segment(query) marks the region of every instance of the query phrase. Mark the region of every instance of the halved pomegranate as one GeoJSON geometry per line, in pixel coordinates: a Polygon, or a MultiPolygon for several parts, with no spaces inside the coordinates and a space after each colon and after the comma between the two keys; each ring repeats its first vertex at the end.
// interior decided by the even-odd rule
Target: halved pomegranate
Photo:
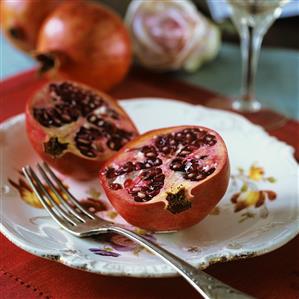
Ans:
{"type": "Polygon", "coordinates": [[[219,201],[226,191],[229,180],[229,161],[226,147],[220,135],[208,128],[196,126],[179,126],[151,131],[141,135],[129,143],[120,151],[105,163],[100,172],[100,180],[109,199],[121,216],[131,224],[152,231],[169,231],[182,229],[197,223],[205,217],[219,201]]]}
{"type": "Polygon", "coordinates": [[[34,148],[41,157],[44,160],[61,172],[83,180],[97,176],[100,166],[130,140],[138,135],[136,128],[127,114],[117,103],[117,102],[107,95],[84,85],[69,81],[63,82],[53,82],[46,85],[40,90],[28,101],[26,109],[26,118],[27,132],[30,140],[34,148]]]}

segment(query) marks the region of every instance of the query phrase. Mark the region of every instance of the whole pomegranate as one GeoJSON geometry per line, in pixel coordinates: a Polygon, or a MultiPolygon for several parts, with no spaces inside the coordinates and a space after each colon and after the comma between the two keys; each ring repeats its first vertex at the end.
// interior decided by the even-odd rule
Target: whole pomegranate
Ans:
{"type": "Polygon", "coordinates": [[[69,81],[62,82],[53,82],[49,83],[40,90],[28,101],[26,109],[26,123],[28,136],[34,148],[43,160],[47,162],[62,173],[69,175],[77,179],[85,180],[96,177],[101,165],[131,139],[139,134],[137,130],[127,114],[112,98],[105,94],[83,85],[69,81]]]}
{"type": "Polygon", "coordinates": [[[26,51],[30,51],[35,49],[37,40],[38,33],[42,23],[49,13],[53,11],[58,5],[62,3],[62,0],[53,0],[49,1],[39,0],[23,0],[19,1],[9,0],[1,0],[0,2],[1,16],[0,20],[2,29],[4,33],[8,38],[14,45],[22,50],[26,51]]]}
{"type": "Polygon", "coordinates": [[[81,82],[102,90],[108,90],[123,79],[129,68],[131,61],[131,46],[128,33],[122,21],[114,12],[99,4],[79,0],[77,1],[67,1],[54,11],[46,20],[41,28],[38,41],[36,58],[41,64],[40,72],[47,73],[49,77],[57,79],[68,79],[81,82]]]}
{"type": "Polygon", "coordinates": [[[220,200],[226,191],[229,180],[229,161],[226,147],[221,137],[214,131],[205,127],[193,126],[181,126],[155,130],[141,135],[126,145],[119,152],[106,162],[100,172],[100,181],[111,203],[124,219],[134,226],[153,231],[166,231],[179,230],[195,224],[204,218],[220,200]]]}

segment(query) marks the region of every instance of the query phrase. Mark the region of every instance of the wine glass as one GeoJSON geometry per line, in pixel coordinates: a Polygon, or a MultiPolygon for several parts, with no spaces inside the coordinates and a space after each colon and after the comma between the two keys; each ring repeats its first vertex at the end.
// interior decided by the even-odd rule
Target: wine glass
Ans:
{"type": "Polygon", "coordinates": [[[274,21],[280,16],[283,4],[285,4],[290,0],[227,0],[228,3],[231,9],[231,18],[239,33],[241,41],[242,65],[242,82],[241,95],[235,99],[230,103],[230,107],[225,107],[242,113],[254,122],[259,124],[267,129],[275,128],[284,124],[286,120],[286,117],[273,111],[269,110],[262,106],[261,102],[256,99],[255,92],[255,80],[259,53],[264,35],[274,21]]]}

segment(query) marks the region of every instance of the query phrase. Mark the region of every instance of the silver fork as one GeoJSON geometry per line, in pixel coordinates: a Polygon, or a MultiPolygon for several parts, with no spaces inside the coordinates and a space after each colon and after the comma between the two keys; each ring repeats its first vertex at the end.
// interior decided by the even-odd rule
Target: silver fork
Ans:
{"type": "Polygon", "coordinates": [[[59,200],[60,204],[55,201],[45,187],[45,186],[39,178],[34,170],[29,166],[24,167],[22,170],[33,190],[45,208],[56,222],[63,228],[72,234],[78,237],[85,237],[105,233],[116,233],[125,236],[146,248],[154,254],[158,256],[164,261],[171,266],[181,275],[206,299],[245,299],[254,298],[239,291],[225,284],[204,272],[192,266],[165,249],[152,242],[138,234],[121,226],[102,219],[85,209],[79,202],[64,186],[47,164],[43,162],[42,166],[37,163],[37,168],[44,181],[59,200]],[[61,195],[62,191],[67,198],[67,202],[61,195]],[[73,204],[72,207],[69,202],[73,204]]]}

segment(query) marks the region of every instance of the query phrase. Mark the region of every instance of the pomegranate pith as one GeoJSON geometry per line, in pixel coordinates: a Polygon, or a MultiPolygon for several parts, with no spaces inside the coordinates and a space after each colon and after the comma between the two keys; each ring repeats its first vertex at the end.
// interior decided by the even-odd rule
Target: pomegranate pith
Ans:
{"type": "Polygon", "coordinates": [[[226,191],[229,180],[229,162],[226,147],[220,135],[211,129],[197,126],[181,126],[150,131],[136,138],[127,144],[117,153],[105,163],[100,172],[100,179],[108,198],[116,209],[129,223],[142,228],[154,231],[164,231],[177,230],[188,227],[197,223],[204,218],[219,201],[226,191]]]}
{"type": "Polygon", "coordinates": [[[131,139],[138,135],[136,128],[124,110],[111,98],[105,94],[83,85],[69,81],[62,82],[53,82],[48,84],[39,91],[27,102],[26,115],[27,133],[34,148],[44,160],[63,173],[67,174],[79,179],[88,179],[96,176],[101,165],[131,139]]]}

